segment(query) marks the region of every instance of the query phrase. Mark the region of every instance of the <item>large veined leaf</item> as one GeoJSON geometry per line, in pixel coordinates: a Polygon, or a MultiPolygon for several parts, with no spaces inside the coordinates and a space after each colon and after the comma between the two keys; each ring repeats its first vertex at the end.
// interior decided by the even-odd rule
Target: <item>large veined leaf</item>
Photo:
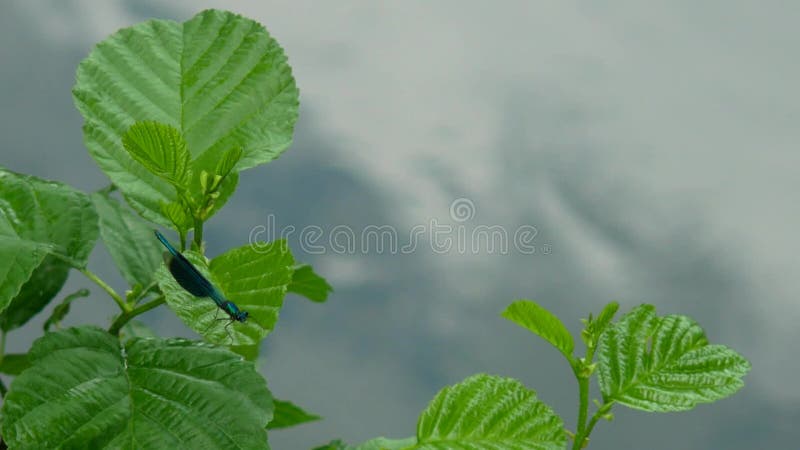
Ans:
{"type": "Polygon", "coordinates": [[[445,388],[438,393],[419,418],[417,429],[417,445],[411,448],[430,450],[451,450],[456,449],[485,450],[564,449],[566,441],[562,420],[546,405],[537,399],[534,391],[528,389],[514,379],[479,374],[468,378],[462,382],[445,388]]]}
{"type": "Polygon", "coordinates": [[[92,199],[99,217],[99,231],[104,243],[117,266],[128,283],[134,285],[147,286],[152,282],[156,270],[160,267],[162,260],[161,255],[162,249],[157,240],[153,238],[153,230],[146,223],[117,201],[106,194],[93,194],[92,199]]]}
{"type": "Polygon", "coordinates": [[[573,338],[560,319],[534,302],[527,300],[519,300],[514,302],[503,311],[502,316],[510,320],[536,334],[549,342],[557,349],[569,359],[571,359],[574,346],[573,338]]]}
{"type": "Polygon", "coordinates": [[[265,427],[272,415],[272,399],[265,382],[251,364],[225,349],[181,339],[133,339],[122,345],[117,338],[98,328],[80,327],[47,334],[35,342],[29,354],[32,366],[14,379],[2,408],[2,436],[10,448],[111,448],[142,449],[184,448],[193,449],[268,448],[265,427]]]}
{"type": "Polygon", "coordinates": [[[320,420],[321,417],[307,412],[298,406],[288,401],[274,399],[274,409],[273,420],[268,424],[267,429],[278,429],[287,428],[309,422],[320,420]]]}
{"type": "MultiPolygon", "coordinates": [[[[137,121],[154,121],[174,127],[182,134],[192,158],[192,185],[199,191],[199,177],[203,170],[212,174],[234,147],[242,150],[241,158],[236,161],[233,173],[271,161],[290,145],[298,109],[298,90],[282,49],[259,23],[229,12],[207,9],[183,24],[165,20],[150,20],[119,31],[100,43],[79,66],[73,94],[76,105],[85,119],[84,138],[90,153],[102,169],[120,189],[133,207],[147,218],[169,226],[160,209],[160,204],[176,201],[174,189],[168,182],[149,171],[131,157],[122,145],[122,135],[137,121]]],[[[215,202],[218,208],[230,192],[230,185],[215,202]]]]}
{"type": "Polygon", "coordinates": [[[307,264],[301,264],[294,268],[291,284],[288,287],[288,291],[302,296],[314,302],[324,302],[333,290],[324,278],[314,272],[313,268],[307,264]]]}
{"type": "Polygon", "coordinates": [[[98,235],[97,215],[88,196],[64,184],[17,174],[0,168],[0,275],[0,311],[4,310],[0,316],[0,328],[7,331],[20,326],[41,310],[61,289],[71,267],[84,267],[98,235]]]}
{"type": "Polygon", "coordinates": [[[203,256],[191,251],[183,253],[223,294],[227,300],[234,302],[240,309],[249,313],[246,323],[235,322],[231,323],[226,314],[209,298],[198,298],[182,288],[163,264],[157,272],[156,278],[170,308],[190,327],[202,335],[210,342],[228,345],[254,345],[266,336],[274,327],[293,272],[294,260],[285,241],[281,240],[256,248],[248,246],[233,249],[215,258],[208,264],[203,256]]]}
{"type": "Polygon", "coordinates": [[[606,402],[614,401],[639,410],[662,412],[688,410],[700,403],[712,402],[733,394],[743,386],[742,377],[750,370],[750,364],[739,354],[725,346],[709,344],[702,329],[689,317],[678,315],[657,317],[653,305],[641,305],[625,315],[619,322],[609,326],[601,336],[599,343],[598,370],[600,388],[606,402]]]}

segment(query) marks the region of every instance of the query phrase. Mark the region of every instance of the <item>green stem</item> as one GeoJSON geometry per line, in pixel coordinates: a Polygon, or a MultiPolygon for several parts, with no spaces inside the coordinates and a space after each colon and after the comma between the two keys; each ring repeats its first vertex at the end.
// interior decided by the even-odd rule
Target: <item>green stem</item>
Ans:
{"type": "Polygon", "coordinates": [[[203,233],[203,222],[198,219],[194,219],[194,231],[193,236],[197,251],[202,253],[203,233]]]}
{"type": "Polygon", "coordinates": [[[149,302],[143,304],[129,311],[124,312],[119,316],[117,317],[108,330],[110,334],[118,335],[122,327],[128,322],[135,317],[159,306],[165,302],[164,296],[160,296],[149,302]]]}
{"type": "Polygon", "coordinates": [[[578,420],[573,447],[573,450],[581,449],[585,440],[588,436],[586,432],[586,424],[588,412],[589,396],[589,378],[583,377],[576,373],[578,378],[579,392],[579,411],[578,420]]]}
{"type": "Polygon", "coordinates": [[[131,308],[146,297],[146,296],[158,286],[157,281],[153,281],[145,287],[139,292],[137,296],[129,300],[127,303],[131,308]]]}
{"type": "Polygon", "coordinates": [[[581,449],[588,440],[590,434],[597,423],[601,418],[610,411],[615,401],[613,400],[605,403],[599,407],[592,417],[587,427],[576,434],[573,450],[581,449]]]}
{"type": "Polygon", "coordinates": [[[586,426],[588,414],[591,372],[587,373],[583,373],[585,368],[591,366],[596,348],[596,343],[588,346],[586,356],[582,362],[578,360],[572,360],[571,365],[574,373],[578,381],[579,393],[579,403],[578,420],[572,450],[578,450],[583,448],[587,442],[588,437],[600,416],[598,414],[603,408],[599,409],[592,418],[588,427],[586,426]]]}
{"type": "Polygon", "coordinates": [[[113,289],[96,275],[92,272],[86,268],[80,269],[81,274],[82,273],[88,278],[100,287],[110,295],[118,305],[124,312],[129,312],[130,308],[125,302],[120,295],[116,293],[113,289]]]}

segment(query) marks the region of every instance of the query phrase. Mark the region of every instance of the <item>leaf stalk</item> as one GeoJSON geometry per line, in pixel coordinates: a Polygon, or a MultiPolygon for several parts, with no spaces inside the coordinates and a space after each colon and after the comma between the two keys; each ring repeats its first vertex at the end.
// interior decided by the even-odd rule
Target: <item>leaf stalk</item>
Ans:
{"type": "Polygon", "coordinates": [[[81,268],[80,271],[82,273],[89,279],[96,284],[106,292],[118,305],[123,312],[129,312],[131,309],[117,292],[95,274],[86,268],[81,268]]]}
{"type": "Polygon", "coordinates": [[[109,328],[108,332],[113,335],[118,336],[121,329],[125,324],[135,317],[159,306],[166,302],[163,295],[151,301],[136,307],[129,311],[125,311],[119,316],[115,320],[109,328]]]}

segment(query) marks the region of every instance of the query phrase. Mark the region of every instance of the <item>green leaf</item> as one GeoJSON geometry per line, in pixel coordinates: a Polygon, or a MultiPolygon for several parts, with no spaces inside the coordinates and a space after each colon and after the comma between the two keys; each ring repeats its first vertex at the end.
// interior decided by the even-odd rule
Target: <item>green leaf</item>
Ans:
{"type": "Polygon", "coordinates": [[[534,391],[528,389],[514,379],[479,374],[470,377],[460,383],[445,388],[438,393],[420,417],[417,426],[417,445],[412,448],[430,450],[460,449],[481,450],[565,449],[566,441],[563,422],[547,405],[537,399],[534,391]]]}
{"type": "Polygon", "coordinates": [[[581,337],[585,344],[590,348],[596,347],[599,338],[613,319],[619,308],[619,304],[616,302],[609,302],[603,309],[597,317],[594,319],[590,313],[588,319],[581,319],[585,326],[581,333],[581,337]]]}
{"type": "Polygon", "coordinates": [[[274,399],[274,409],[273,420],[267,425],[267,429],[278,429],[287,428],[314,421],[320,420],[321,417],[307,412],[290,402],[274,399]]]}
{"type": "Polygon", "coordinates": [[[4,215],[5,211],[0,210],[0,273],[4,274],[0,287],[0,311],[4,310],[19,293],[26,281],[30,279],[35,269],[41,264],[45,257],[53,247],[19,237],[4,215]]]}
{"type": "MultiPolygon", "coordinates": [[[[417,442],[416,438],[412,437],[403,439],[391,439],[380,437],[365,442],[355,447],[355,450],[399,450],[417,448],[415,445],[417,442]]],[[[351,447],[344,447],[349,449],[351,447]]]]}
{"type": "Polygon", "coordinates": [[[0,168],[0,272],[4,275],[0,284],[0,328],[6,331],[19,327],[44,308],[63,286],[71,267],[85,267],[98,235],[97,215],[88,196],[64,184],[18,174],[0,168]]]}
{"type": "Polygon", "coordinates": [[[151,121],[135,122],[122,136],[123,147],[127,150],[131,157],[141,164],[152,173],[164,179],[179,189],[187,188],[189,176],[190,155],[180,131],[172,126],[151,121]]]}
{"type": "Polygon", "coordinates": [[[160,207],[161,212],[166,219],[181,233],[184,234],[193,227],[193,220],[189,213],[180,202],[176,202],[162,203],[160,207]]]}
{"type": "Polygon", "coordinates": [[[554,315],[534,302],[527,300],[519,300],[514,302],[503,311],[502,316],[541,337],[550,343],[571,361],[574,343],[572,336],[560,320],[554,315]]]}
{"type": "Polygon", "coordinates": [[[324,302],[333,289],[324,278],[315,273],[310,265],[306,264],[302,264],[294,267],[294,269],[291,283],[288,287],[288,291],[302,296],[315,302],[324,302]]]}
{"type": "Polygon", "coordinates": [[[27,354],[5,354],[0,363],[0,372],[9,375],[16,376],[29,367],[30,363],[27,354]]]}
{"type": "MultiPolygon", "coordinates": [[[[174,190],[166,181],[146,170],[129,155],[122,145],[122,135],[137,121],[155,121],[175,127],[185,139],[192,158],[192,189],[198,189],[201,170],[212,173],[230,148],[240,148],[243,154],[233,170],[237,172],[268,162],[280,155],[290,145],[298,111],[298,91],[284,52],[261,24],[229,12],[207,9],[183,24],[167,20],[150,20],[119,31],[100,43],[79,65],[73,95],[77,107],[85,119],[84,139],[89,152],[134,208],[148,219],[170,226],[160,213],[160,204],[177,200],[174,190]]],[[[217,210],[227,197],[223,194],[215,203],[217,210]]]]}
{"type": "Polygon", "coordinates": [[[219,309],[211,299],[195,297],[180,286],[163,265],[157,272],[156,278],[169,306],[185,324],[205,337],[209,342],[227,345],[254,345],[266,336],[274,327],[293,272],[294,262],[285,239],[256,248],[248,246],[233,249],[215,258],[208,264],[203,256],[190,250],[183,254],[223,293],[227,300],[234,302],[240,309],[250,314],[246,323],[230,323],[225,313],[219,309]]]}
{"type": "Polygon", "coordinates": [[[742,377],[750,370],[750,364],[736,352],[722,345],[710,345],[702,329],[690,318],[678,315],[656,316],[654,307],[650,305],[641,305],[627,314],[617,323],[607,328],[600,338],[598,363],[599,384],[606,403],[613,401],[639,410],[660,412],[689,410],[699,403],[709,403],[731,395],[743,386],[742,377]]]}
{"type": "Polygon", "coordinates": [[[93,194],[92,199],[99,217],[99,225],[100,235],[113,259],[126,281],[131,285],[147,286],[152,282],[155,272],[160,266],[162,261],[160,244],[154,239],[152,227],[143,221],[114,199],[106,195],[98,194],[93,194]]]}
{"type": "Polygon", "coordinates": [[[15,378],[2,406],[2,436],[10,448],[114,448],[161,449],[165,448],[220,449],[237,448],[268,449],[265,425],[272,417],[272,400],[264,380],[255,370],[253,364],[224,349],[181,339],[133,339],[122,345],[118,339],[102,330],[92,327],[81,327],[47,334],[35,342],[29,354],[32,366],[15,378]]]}
{"type": "Polygon", "coordinates": [[[81,289],[66,296],[59,305],[56,306],[48,319],[44,322],[43,327],[45,332],[49,331],[50,327],[54,325],[58,327],[63,318],[69,313],[70,307],[70,303],[77,298],[84,298],[90,296],[90,291],[87,289],[81,289]]]}
{"type": "Polygon", "coordinates": [[[250,361],[257,361],[260,351],[260,342],[252,345],[234,345],[228,346],[229,350],[242,356],[245,360],[250,361]]]}
{"type": "Polygon", "coordinates": [[[214,173],[218,175],[223,178],[227,176],[234,168],[243,155],[241,148],[237,147],[233,147],[224,154],[217,164],[216,168],[214,173]]]}
{"type": "Polygon", "coordinates": [[[414,446],[417,442],[415,437],[400,439],[390,439],[382,437],[371,439],[356,446],[351,446],[338,439],[331,442],[325,445],[314,448],[313,450],[400,450],[418,448],[414,446]]]}
{"type": "Polygon", "coordinates": [[[599,334],[603,332],[611,322],[619,308],[619,304],[616,302],[609,302],[603,309],[596,319],[594,319],[592,323],[592,327],[593,331],[599,334]]]}

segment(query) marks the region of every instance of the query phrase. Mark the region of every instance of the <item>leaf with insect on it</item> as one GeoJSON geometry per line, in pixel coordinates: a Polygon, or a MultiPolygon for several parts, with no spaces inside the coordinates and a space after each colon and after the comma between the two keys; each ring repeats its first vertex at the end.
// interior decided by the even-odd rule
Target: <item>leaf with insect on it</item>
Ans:
{"type": "Polygon", "coordinates": [[[285,241],[281,240],[260,247],[246,246],[232,249],[208,262],[202,255],[193,251],[187,251],[183,253],[189,262],[230,301],[236,304],[241,310],[250,313],[246,323],[228,323],[228,316],[210,299],[196,297],[182,287],[164,265],[157,271],[156,278],[169,306],[185,324],[203,336],[207,341],[223,345],[252,346],[261,341],[274,327],[295,266],[294,260],[285,241]]]}

